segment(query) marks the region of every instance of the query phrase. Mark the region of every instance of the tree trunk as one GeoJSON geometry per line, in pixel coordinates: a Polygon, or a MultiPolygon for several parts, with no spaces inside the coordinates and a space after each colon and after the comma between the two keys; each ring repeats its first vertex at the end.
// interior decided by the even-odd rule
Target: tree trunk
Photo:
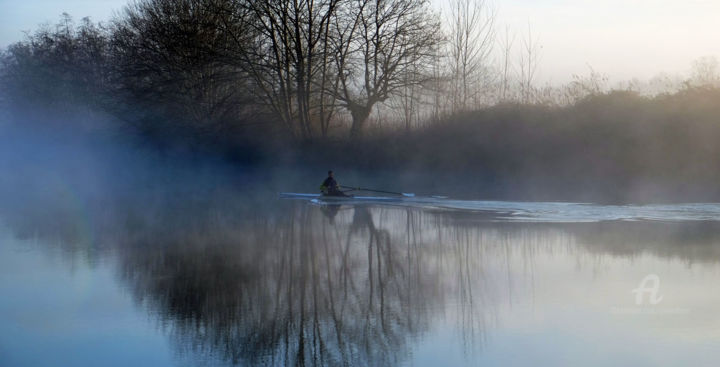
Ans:
{"type": "Polygon", "coordinates": [[[350,132],[350,137],[353,138],[359,137],[361,135],[364,125],[368,118],[370,114],[372,106],[368,106],[354,105],[349,108],[351,112],[352,120],[352,124],[350,132]]]}

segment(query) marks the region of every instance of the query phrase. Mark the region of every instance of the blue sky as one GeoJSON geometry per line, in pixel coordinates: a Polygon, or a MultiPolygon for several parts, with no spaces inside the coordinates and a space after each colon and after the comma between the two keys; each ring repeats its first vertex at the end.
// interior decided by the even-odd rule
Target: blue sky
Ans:
{"type": "Polygon", "coordinates": [[[0,47],[4,47],[23,38],[22,31],[33,30],[43,23],[48,22],[55,23],[62,13],[66,12],[77,19],[89,16],[96,21],[102,21],[110,19],[114,11],[120,10],[129,1],[125,0],[0,0],[0,47]]]}
{"type": "MultiPolygon", "coordinates": [[[[590,67],[616,81],[625,80],[635,77],[643,79],[650,78],[661,72],[676,73],[688,73],[692,61],[703,56],[720,56],[720,26],[715,24],[720,17],[720,0],[493,0],[498,11],[497,26],[502,27],[509,26],[519,34],[525,34],[529,22],[542,47],[539,80],[543,82],[561,83],[571,80],[573,74],[588,74],[590,67]]],[[[89,15],[94,21],[106,21],[126,4],[127,0],[0,0],[0,48],[23,38],[22,30],[34,29],[43,22],[55,22],[61,13],[66,12],[78,19],[89,15]]],[[[435,7],[443,8],[449,0],[430,0],[435,7]]]]}

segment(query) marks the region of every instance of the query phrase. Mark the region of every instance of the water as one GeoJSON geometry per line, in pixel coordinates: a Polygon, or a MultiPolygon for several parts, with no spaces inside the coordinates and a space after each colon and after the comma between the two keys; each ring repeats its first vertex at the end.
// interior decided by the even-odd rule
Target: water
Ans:
{"type": "Polygon", "coordinates": [[[430,203],[349,203],[337,205],[282,199],[273,194],[220,189],[184,195],[131,192],[121,199],[92,199],[72,191],[6,200],[0,218],[0,366],[102,366],[282,365],[525,366],[530,365],[585,366],[715,366],[720,360],[720,210],[716,204],[641,206],[602,206],[589,204],[437,201],[430,203]],[[644,292],[634,293],[645,278],[644,292]]]}
{"type": "Polygon", "coordinates": [[[386,196],[321,197],[317,194],[289,193],[279,193],[281,198],[300,200],[305,200],[318,205],[365,205],[379,203],[390,206],[427,209],[444,209],[456,212],[469,212],[490,214],[500,221],[533,222],[566,222],[571,223],[609,221],[641,221],[645,220],[666,221],[720,221],[720,203],[647,204],[643,205],[601,205],[589,203],[555,202],[527,202],[472,200],[455,200],[444,197],[386,196]]]}

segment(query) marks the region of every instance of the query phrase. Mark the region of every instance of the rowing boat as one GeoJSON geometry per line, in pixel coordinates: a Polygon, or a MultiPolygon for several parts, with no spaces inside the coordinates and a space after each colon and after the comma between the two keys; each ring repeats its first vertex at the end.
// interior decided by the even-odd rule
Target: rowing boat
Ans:
{"type": "Polygon", "coordinates": [[[293,193],[283,192],[279,194],[281,198],[290,199],[294,199],[329,202],[373,202],[404,201],[403,197],[375,196],[361,196],[357,195],[341,196],[326,195],[322,194],[298,193],[293,193]]]}

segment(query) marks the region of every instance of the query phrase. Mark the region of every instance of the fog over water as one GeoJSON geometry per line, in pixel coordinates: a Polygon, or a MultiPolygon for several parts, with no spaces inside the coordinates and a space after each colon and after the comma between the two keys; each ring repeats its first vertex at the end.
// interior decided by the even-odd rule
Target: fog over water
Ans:
{"type": "Polygon", "coordinates": [[[281,199],[276,188],[296,186],[289,182],[269,183],[266,175],[216,162],[199,161],[178,163],[171,158],[134,153],[123,145],[38,140],[34,138],[7,143],[1,163],[9,174],[2,175],[0,205],[0,364],[5,365],[218,365],[562,365],[711,365],[719,359],[720,321],[715,312],[720,302],[720,233],[713,203],[661,207],[675,212],[668,218],[607,218],[603,212],[637,211],[623,207],[555,203],[473,202],[452,201],[453,205],[407,205],[401,201],[328,203],[281,199]],[[651,273],[658,276],[660,303],[650,305],[651,293],[638,304],[633,290],[651,273]],[[571,208],[558,224],[555,207],[571,208]],[[566,216],[578,212],[577,221],[566,216]]]}
{"type": "Polygon", "coordinates": [[[720,84],[720,33],[716,32],[720,1],[705,1],[413,0],[354,1],[220,0],[0,1],[0,366],[716,366],[720,361],[720,84]]]}

